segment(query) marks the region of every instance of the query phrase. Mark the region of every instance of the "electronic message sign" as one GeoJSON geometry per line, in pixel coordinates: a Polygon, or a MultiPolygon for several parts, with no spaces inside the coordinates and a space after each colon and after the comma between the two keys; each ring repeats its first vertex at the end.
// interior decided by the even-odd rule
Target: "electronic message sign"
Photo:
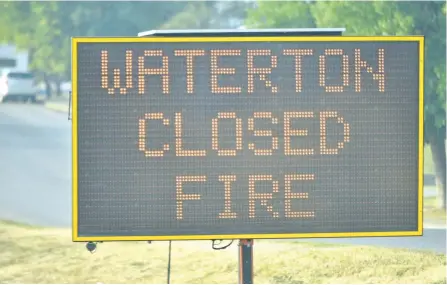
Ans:
{"type": "Polygon", "coordinates": [[[423,37],[316,37],[188,38],[73,38],[73,241],[271,238],[422,235],[423,37]]]}

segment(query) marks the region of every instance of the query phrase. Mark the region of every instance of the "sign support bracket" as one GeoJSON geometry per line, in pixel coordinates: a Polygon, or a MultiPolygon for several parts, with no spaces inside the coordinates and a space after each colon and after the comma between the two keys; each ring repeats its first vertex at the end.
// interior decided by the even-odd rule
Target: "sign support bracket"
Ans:
{"type": "Polygon", "coordinates": [[[68,104],[68,119],[70,122],[71,118],[71,104],[72,96],[72,92],[70,89],[69,93],[68,104]]]}
{"type": "Polygon", "coordinates": [[[239,284],[253,284],[253,244],[254,240],[250,239],[241,239],[239,242],[239,284]]]}

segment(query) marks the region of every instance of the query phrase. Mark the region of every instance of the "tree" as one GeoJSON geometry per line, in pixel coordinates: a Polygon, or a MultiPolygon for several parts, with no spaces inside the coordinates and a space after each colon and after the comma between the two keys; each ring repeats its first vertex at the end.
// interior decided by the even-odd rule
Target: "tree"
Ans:
{"type": "Polygon", "coordinates": [[[255,7],[249,11],[245,22],[248,27],[253,28],[315,28],[316,26],[315,20],[310,9],[313,3],[307,2],[272,2],[268,1],[264,2],[259,1],[255,7]]]}
{"type": "Polygon", "coordinates": [[[193,2],[186,6],[184,10],[175,15],[161,26],[162,29],[207,29],[211,27],[211,23],[213,8],[213,2],[193,2]]]}
{"type": "Polygon", "coordinates": [[[258,8],[250,13],[247,23],[254,27],[286,28],[311,27],[345,27],[347,30],[346,34],[359,35],[425,35],[426,60],[425,69],[424,135],[425,143],[430,146],[436,171],[437,181],[439,192],[439,207],[446,209],[446,173],[445,122],[446,114],[445,109],[446,103],[445,96],[446,92],[445,85],[446,68],[445,64],[446,36],[446,10],[445,2],[396,2],[382,1],[360,2],[344,1],[330,2],[260,2],[258,8]]]}
{"type": "Polygon", "coordinates": [[[47,91],[51,94],[48,81],[49,73],[56,74],[64,71],[64,65],[60,60],[64,61],[65,52],[69,47],[68,43],[69,39],[65,43],[61,38],[60,18],[56,17],[58,10],[58,2],[52,2],[41,3],[37,2],[5,2],[3,6],[2,12],[0,17],[3,23],[2,24],[9,28],[2,31],[2,40],[14,44],[20,49],[25,49],[29,51],[30,57],[30,68],[37,72],[38,78],[43,79],[47,84],[47,91]]]}
{"type": "Polygon", "coordinates": [[[49,84],[48,79],[58,82],[69,79],[71,74],[71,37],[76,36],[135,36],[142,31],[156,28],[185,7],[187,3],[179,2],[112,2],[82,1],[76,2],[64,1],[30,2],[9,1],[1,3],[0,16],[0,42],[8,42],[14,44],[19,48],[28,50],[30,54],[30,68],[49,84]]]}
{"type": "Polygon", "coordinates": [[[424,122],[424,140],[431,147],[439,192],[438,200],[440,208],[446,209],[446,154],[445,141],[446,137],[445,126],[445,108],[446,104],[445,75],[446,68],[445,63],[446,56],[445,3],[441,2],[395,2],[376,1],[372,2],[344,2],[318,3],[311,9],[319,26],[327,26],[345,23],[348,27],[348,33],[363,35],[425,35],[425,70],[424,111],[425,115],[424,122]]]}
{"type": "Polygon", "coordinates": [[[162,26],[163,29],[207,29],[230,28],[235,28],[240,26],[245,18],[248,10],[253,6],[254,2],[245,0],[246,1],[226,1],[214,2],[210,1],[204,2],[191,2],[184,10],[173,17],[162,26]]]}

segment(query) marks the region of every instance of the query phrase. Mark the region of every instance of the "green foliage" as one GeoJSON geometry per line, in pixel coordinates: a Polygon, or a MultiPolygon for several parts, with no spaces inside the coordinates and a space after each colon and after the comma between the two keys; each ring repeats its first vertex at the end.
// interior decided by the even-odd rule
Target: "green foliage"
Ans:
{"type": "Polygon", "coordinates": [[[346,27],[346,35],[425,35],[425,59],[425,120],[426,140],[434,137],[440,140],[445,139],[445,118],[446,68],[445,64],[446,56],[446,33],[445,29],[446,13],[445,2],[402,2],[380,1],[357,2],[347,1],[318,1],[314,2],[259,2],[258,7],[250,12],[246,23],[251,27],[279,28],[320,27],[324,28],[333,27],[346,27]]]}
{"type": "Polygon", "coordinates": [[[168,21],[162,25],[161,29],[204,29],[211,28],[212,26],[213,11],[212,2],[191,2],[184,10],[173,17],[168,21]]]}
{"type": "Polygon", "coordinates": [[[230,28],[238,27],[246,16],[247,11],[254,3],[250,1],[224,1],[220,2],[206,1],[204,2],[190,2],[184,10],[173,17],[162,26],[163,29],[207,29],[230,28]]]}
{"type": "Polygon", "coordinates": [[[159,28],[174,28],[178,29],[193,28],[216,28],[233,26],[237,24],[237,19],[243,18],[251,2],[245,1],[203,2],[195,2],[189,3],[181,1],[137,1],[131,2],[81,1],[61,1],[29,2],[9,1],[0,3],[0,43],[8,42],[14,44],[20,48],[29,50],[31,55],[31,68],[36,71],[66,79],[70,78],[71,53],[70,42],[72,36],[98,36],[105,37],[128,36],[136,36],[139,32],[159,28]]]}
{"type": "Polygon", "coordinates": [[[365,35],[369,36],[376,35],[406,35],[411,34],[412,24],[411,17],[399,11],[396,6],[399,5],[395,2],[373,1],[375,2],[331,2],[327,3],[319,2],[312,6],[312,12],[319,27],[334,27],[344,26],[347,30],[346,35],[365,35]]]}
{"type": "Polygon", "coordinates": [[[182,2],[128,2],[82,1],[76,2],[62,1],[29,2],[10,1],[1,3],[0,16],[0,42],[8,42],[14,44],[20,48],[29,50],[31,57],[31,69],[66,79],[70,79],[71,51],[70,41],[72,36],[136,36],[138,32],[153,29],[159,26],[184,8],[186,4],[182,2]]]}
{"type": "Polygon", "coordinates": [[[246,25],[251,28],[312,28],[316,26],[314,18],[311,13],[310,8],[313,5],[305,2],[281,2],[259,1],[256,8],[249,11],[246,21],[246,25]]]}

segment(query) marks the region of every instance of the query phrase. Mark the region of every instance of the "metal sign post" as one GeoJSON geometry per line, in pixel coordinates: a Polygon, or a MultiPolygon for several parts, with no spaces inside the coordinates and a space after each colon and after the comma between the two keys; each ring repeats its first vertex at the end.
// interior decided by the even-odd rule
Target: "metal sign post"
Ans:
{"type": "Polygon", "coordinates": [[[239,284],[253,284],[253,244],[254,240],[250,239],[241,239],[238,246],[239,246],[239,284]]]}

